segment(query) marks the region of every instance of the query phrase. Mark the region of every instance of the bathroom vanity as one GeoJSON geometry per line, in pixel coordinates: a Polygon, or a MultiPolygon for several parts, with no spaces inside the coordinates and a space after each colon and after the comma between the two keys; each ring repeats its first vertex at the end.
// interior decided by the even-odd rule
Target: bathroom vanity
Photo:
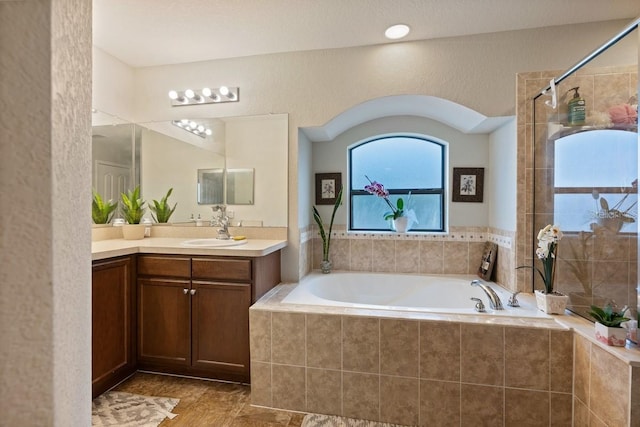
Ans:
{"type": "Polygon", "coordinates": [[[94,397],[102,393],[139,369],[149,371],[241,382],[250,382],[249,327],[249,306],[280,282],[280,249],[286,246],[286,241],[274,240],[252,240],[241,246],[213,248],[183,247],[181,238],[151,238],[138,241],[112,240],[93,242],[92,308],[93,312],[92,337],[92,392],[94,397]]]}

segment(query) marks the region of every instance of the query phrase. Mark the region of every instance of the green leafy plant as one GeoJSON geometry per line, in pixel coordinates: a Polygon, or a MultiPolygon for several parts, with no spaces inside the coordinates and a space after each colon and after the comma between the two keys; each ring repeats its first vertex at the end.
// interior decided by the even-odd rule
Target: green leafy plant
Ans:
{"type": "Polygon", "coordinates": [[[610,327],[617,328],[621,328],[621,323],[631,320],[624,316],[624,310],[618,311],[614,310],[611,304],[608,304],[603,308],[594,305],[590,305],[591,309],[588,314],[594,318],[598,322],[605,326],[610,327]]]}
{"type": "Polygon", "coordinates": [[[139,224],[146,210],[144,207],[145,201],[140,199],[140,187],[138,185],[132,192],[131,190],[126,193],[121,193],[122,205],[122,213],[125,220],[128,224],[139,224]]]}
{"type": "Polygon", "coordinates": [[[152,212],[152,216],[154,220],[158,223],[167,223],[177,206],[177,203],[175,203],[172,209],[168,203],[168,199],[172,192],[173,188],[170,188],[165,196],[159,201],[153,199],[153,205],[149,204],[149,208],[152,212]]]}
{"type": "Polygon", "coordinates": [[[313,216],[315,221],[318,226],[320,234],[323,244],[323,261],[328,261],[332,229],[335,216],[337,210],[341,203],[342,195],[342,188],[341,188],[336,198],[334,205],[329,227],[328,234],[325,230],[323,222],[321,217],[316,207],[313,205],[313,216]]]}
{"type": "Polygon", "coordinates": [[[95,224],[105,224],[109,223],[114,213],[118,206],[118,203],[111,200],[105,201],[102,198],[99,193],[93,190],[92,213],[92,219],[95,224]]]}

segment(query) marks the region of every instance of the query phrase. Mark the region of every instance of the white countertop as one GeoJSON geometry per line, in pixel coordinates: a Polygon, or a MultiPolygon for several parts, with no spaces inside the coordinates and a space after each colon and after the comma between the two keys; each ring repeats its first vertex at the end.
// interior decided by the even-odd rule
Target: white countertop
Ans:
{"type": "Polygon", "coordinates": [[[246,243],[234,246],[222,247],[199,247],[185,246],[181,243],[191,239],[182,237],[145,237],[144,239],[138,240],[111,239],[92,242],[92,260],[99,260],[119,256],[141,253],[164,254],[203,255],[259,257],[272,253],[287,246],[287,240],[247,239],[246,243]]]}

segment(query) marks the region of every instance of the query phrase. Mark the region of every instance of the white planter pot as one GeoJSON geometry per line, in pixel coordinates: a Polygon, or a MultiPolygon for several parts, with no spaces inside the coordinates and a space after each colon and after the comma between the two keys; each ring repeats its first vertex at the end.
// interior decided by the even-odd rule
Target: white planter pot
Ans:
{"type": "Polygon", "coordinates": [[[144,238],[145,232],[145,224],[125,224],[122,226],[123,238],[127,240],[139,240],[144,238]]]}
{"type": "Polygon", "coordinates": [[[569,298],[567,295],[557,294],[547,294],[539,290],[535,290],[536,301],[538,309],[548,314],[564,314],[569,298]]]}
{"type": "Polygon", "coordinates": [[[400,217],[398,218],[393,220],[394,228],[396,232],[400,233],[404,233],[408,230],[409,218],[407,217],[400,217]]]}
{"type": "Polygon", "coordinates": [[[626,334],[627,330],[623,328],[608,327],[597,322],[594,324],[595,330],[595,335],[597,340],[602,343],[607,345],[612,346],[624,347],[626,343],[626,334]]]}

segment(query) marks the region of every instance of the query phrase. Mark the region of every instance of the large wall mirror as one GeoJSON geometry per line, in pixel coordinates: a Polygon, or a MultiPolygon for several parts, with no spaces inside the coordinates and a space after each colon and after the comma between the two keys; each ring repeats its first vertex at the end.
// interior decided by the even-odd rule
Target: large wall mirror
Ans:
{"type": "MultiPolygon", "coordinates": [[[[288,145],[288,118],[286,114],[279,114],[218,119],[194,119],[197,123],[211,130],[211,134],[203,137],[190,132],[170,121],[138,123],[130,123],[101,112],[93,112],[93,187],[106,199],[119,200],[120,193],[140,184],[142,198],[148,202],[162,198],[173,187],[169,202],[179,204],[170,221],[174,223],[190,223],[192,218],[210,219],[213,215],[211,205],[224,202],[211,191],[206,200],[201,198],[199,183],[202,177],[200,171],[225,171],[227,193],[226,203],[234,213],[234,222],[257,222],[270,227],[287,227],[288,145]]],[[[214,184],[215,173],[207,173],[208,184],[214,184]]]]}

